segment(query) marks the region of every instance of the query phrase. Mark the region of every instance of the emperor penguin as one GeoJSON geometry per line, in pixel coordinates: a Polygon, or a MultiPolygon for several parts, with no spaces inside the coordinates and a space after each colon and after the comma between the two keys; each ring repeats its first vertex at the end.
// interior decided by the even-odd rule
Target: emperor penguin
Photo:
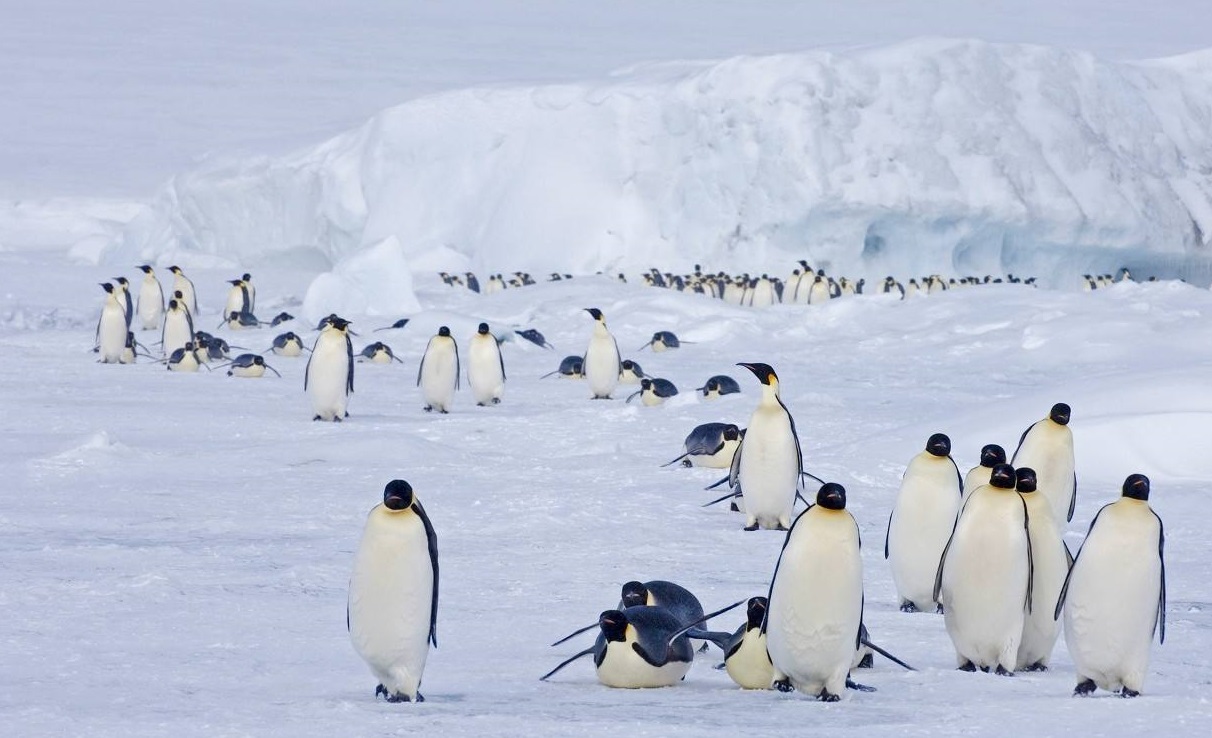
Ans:
{"type": "Polygon", "coordinates": [[[738,383],[732,377],[725,375],[714,375],[707,380],[703,386],[695,390],[701,393],[704,399],[716,399],[724,395],[740,393],[740,388],[738,383]]]}
{"type": "Polygon", "coordinates": [[[350,322],[331,314],[321,324],[321,331],[313,347],[305,372],[304,389],[311,397],[314,415],[313,420],[340,422],[347,416],[348,397],[354,390],[354,356],[351,339],[348,330],[350,322]]]}
{"type": "Polygon", "coordinates": [[[557,369],[540,377],[542,379],[558,374],[563,377],[578,379],[582,378],[583,357],[579,356],[571,355],[564,358],[557,369]]]}
{"type": "Polygon", "coordinates": [[[779,397],[779,380],[773,368],[764,363],[739,363],[738,365],[750,370],[762,384],[761,398],[751,417],[744,437],[734,454],[729,474],[729,486],[740,493],[746,518],[745,530],[756,530],[760,528],[786,530],[790,525],[791,515],[802,470],[801,450],[793,418],[779,397]]]}
{"type": "Polygon", "coordinates": [[[447,326],[441,326],[437,334],[429,340],[418,370],[417,386],[421,387],[425,404],[424,408],[427,413],[436,410],[444,414],[448,413],[452,404],[454,393],[459,386],[460,366],[457,345],[447,326]]]}
{"type": "Polygon", "coordinates": [[[435,529],[409,483],[398,479],[386,484],[382,502],[370,510],[357,552],[349,585],[347,625],[353,647],[366,663],[377,680],[376,697],[383,695],[388,702],[420,702],[424,700],[419,690],[430,644],[436,647],[436,626],[439,584],[439,563],[435,529]]]}
{"type": "Polygon", "coordinates": [[[1143,688],[1154,634],[1164,643],[1166,595],[1164,556],[1164,525],[1149,505],[1150,481],[1142,474],[1131,474],[1122,485],[1122,498],[1099,509],[1067,576],[1053,614],[1055,619],[1064,614],[1065,641],[1077,671],[1076,695],[1088,695],[1098,688],[1119,692],[1124,697],[1136,697],[1143,688]]]}
{"type": "Polygon", "coordinates": [[[856,521],[846,508],[846,491],[839,483],[825,483],[817,493],[816,502],[798,516],[788,532],[770,585],[767,617],[762,629],[767,639],[767,648],[773,668],[772,686],[781,691],[797,690],[825,701],[838,701],[847,684],[849,671],[859,642],[864,604],[860,534],[856,521]]]}
{"type": "Polygon", "coordinates": [[[1006,453],[1000,445],[988,444],[981,449],[980,463],[974,467],[965,475],[963,487],[963,501],[967,500],[973,490],[989,483],[991,470],[998,464],[1006,463],[1006,453]]]}
{"type": "Polygon", "coordinates": [[[747,605],[746,622],[734,633],[725,650],[725,668],[728,675],[740,688],[752,690],[770,689],[774,679],[774,671],[767,648],[767,637],[762,627],[766,617],[768,602],[767,597],[754,597],[749,599],[747,605]]]}
{"type": "Polygon", "coordinates": [[[280,378],[280,373],[275,369],[267,364],[261,355],[249,353],[237,355],[228,365],[229,369],[226,375],[244,378],[261,378],[267,369],[280,378]]]}
{"type": "MultiPolygon", "coordinates": [[[[617,609],[621,611],[628,608],[644,606],[666,608],[681,625],[690,625],[698,623],[706,619],[701,603],[695,595],[684,587],[673,582],[662,580],[653,580],[645,582],[631,580],[622,585],[617,609]]],[[[576,630],[550,645],[556,646],[595,627],[596,623],[576,630]]]]}
{"type": "Polygon", "coordinates": [[[154,330],[159,328],[165,305],[162,287],[155,275],[153,267],[149,265],[143,265],[138,268],[144,273],[140,288],[137,306],[137,313],[141,322],[142,330],[154,330]]]}
{"type": "Polygon", "coordinates": [[[741,431],[736,425],[716,422],[703,424],[695,427],[684,441],[684,454],[661,466],[668,466],[680,461],[684,467],[728,468],[742,436],[741,431]]]}
{"type": "Polygon", "coordinates": [[[622,361],[620,365],[620,372],[619,383],[627,385],[638,385],[645,376],[640,364],[630,359],[622,361]]]}
{"type": "Polygon", "coordinates": [[[223,315],[228,316],[234,314],[238,315],[245,312],[251,313],[249,294],[247,287],[242,279],[234,279],[227,282],[232,285],[228,292],[223,312],[223,315]]]}
{"type": "Polygon", "coordinates": [[[187,342],[183,347],[175,349],[166,360],[167,369],[171,371],[191,373],[196,372],[203,366],[204,362],[199,355],[193,342],[187,342]]]}
{"type": "Polygon", "coordinates": [[[271,349],[276,354],[281,356],[294,357],[300,356],[306,348],[303,343],[301,338],[292,331],[287,331],[274,338],[271,349]]]}
{"type": "Polygon", "coordinates": [[[673,686],[681,682],[690,668],[694,654],[693,646],[684,631],[685,625],[668,608],[643,605],[602,612],[598,624],[600,631],[593,646],[564,661],[540,679],[545,681],[565,666],[584,656],[593,655],[598,680],[606,686],[618,688],[649,688],[673,686]]]}
{"type": "Polygon", "coordinates": [[[192,341],[194,334],[193,322],[191,312],[175,298],[169,300],[168,308],[164,315],[161,344],[164,355],[170,355],[177,349],[192,341]]]}
{"type": "Polygon", "coordinates": [[[106,294],[96,331],[96,340],[101,363],[120,363],[126,346],[127,326],[124,306],[120,299],[120,291],[109,282],[100,284],[106,294]]]}
{"type": "Polygon", "coordinates": [[[131,364],[136,363],[137,356],[141,355],[151,357],[146,351],[140,353],[138,349],[145,348],[139,344],[132,331],[128,331],[125,344],[119,362],[123,364],[131,364]]]}
{"type": "Polygon", "coordinates": [[[118,300],[123,305],[125,323],[128,331],[132,322],[134,314],[134,302],[129,287],[129,281],[124,277],[117,277],[113,279],[117,286],[114,291],[119,294],[118,300]]]}
{"type": "Polygon", "coordinates": [[[399,359],[388,345],[380,341],[376,341],[364,347],[359,354],[359,361],[365,360],[377,364],[389,364],[396,362],[403,364],[403,360],[399,359]]]}
{"type": "Polygon", "coordinates": [[[1068,424],[1071,416],[1070,406],[1064,403],[1057,403],[1051,409],[1048,417],[1033,424],[1020,437],[1019,444],[1011,460],[1012,465],[1029,467],[1035,470],[1040,491],[1047,496],[1052,506],[1054,518],[1059,530],[1063,531],[1066,523],[1072,519],[1076,501],[1076,481],[1073,436],[1068,424]]]}
{"type": "Polygon", "coordinates": [[[468,351],[469,361],[467,376],[474,400],[478,406],[483,406],[499,404],[502,396],[506,377],[500,345],[490,331],[488,323],[482,322],[478,326],[477,331],[471,338],[468,351]]]}
{"type": "Polygon", "coordinates": [[[1021,467],[1016,470],[1016,489],[1026,504],[1032,559],[1032,599],[1040,604],[1025,615],[1023,632],[1018,651],[1016,669],[1024,671],[1043,671],[1047,669],[1060,629],[1050,604],[1057,601],[1072,560],[1071,556],[1052,517],[1051,505],[1042,492],[1037,491],[1037,478],[1033,469],[1021,467]]]}
{"type": "Polygon", "coordinates": [[[813,280],[808,292],[808,304],[813,305],[817,305],[827,303],[832,297],[829,285],[824,276],[818,274],[813,280]]]}
{"type": "Polygon", "coordinates": [[[933,593],[938,564],[959,514],[962,490],[958,467],[950,456],[951,444],[949,437],[937,432],[928,439],[925,450],[913,457],[905,471],[887,529],[884,554],[890,565],[902,612],[935,612],[938,606],[933,593]]]}
{"type": "Polygon", "coordinates": [[[189,311],[191,315],[197,315],[198,313],[196,294],[193,283],[185,276],[183,271],[178,267],[174,265],[169,267],[169,271],[174,275],[173,292],[180,291],[182,295],[181,304],[189,311]]]}
{"type": "Polygon", "coordinates": [[[610,399],[613,392],[619,382],[621,370],[620,355],[616,340],[607,328],[603,313],[596,308],[585,309],[595,321],[593,334],[583,357],[583,372],[592,393],[593,399],[610,399]]]}
{"type": "Polygon", "coordinates": [[[625,402],[629,403],[631,399],[638,395],[643,405],[651,407],[661,405],[669,398],[678,395],[677,387],[671,381],[661,378],[650,378],[646,377],[641,380],[641,388],[629,396],[625,402]]]}
{"type": "Polygon", "coordinates": [[[964,505],[940,561],[934,591],[934,599],[943,605],[946,628],[955,648],[959,670],[967,671],[995,669],[998,675],[1011,676],[1015,670],[1026,614],[1033,612],[1032,587],[1032,557],[1026,502],[1015,492],[1016,476],[1013,467],[1001,463],[992,470],[990,483],[975,490],[964,505]]]}
{"type": "Polygon", "coordinates": [[[756,282],[753,287],[752,291],[748,298],[748,305],[755,307],[770,307],[775,301],[775,294],[773,285],[767,274],[763,274],[756,282]]]}

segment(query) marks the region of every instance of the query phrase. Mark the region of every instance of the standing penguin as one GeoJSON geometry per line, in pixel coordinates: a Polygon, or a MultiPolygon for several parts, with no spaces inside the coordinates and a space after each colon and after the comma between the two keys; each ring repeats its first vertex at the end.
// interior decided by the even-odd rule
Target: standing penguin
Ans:
{"type": "Polygon", "coordinates": [[[1016,483],[1015,470],[1009,464],[1000,464],[993,469],[990,483],[975,490],[963,507],[939,564],[933,598],[943,605],[946,628],[955,648],[959,670],[967,671],[995,669],[998,675],[1012,675],[1015,669],[1026,613],[1032,612],[1032,555],[1029,535],[1026,503],[1014,490],[1016,483]]]}
{"type": "Polygon", "coordinates": [[[1006,455],[1004,450],[1000,445],[990,444],[983,447],[981,451],[980,463],[965,475],[963,487],[963,498],[965,502],[973,490],[989,483],[991,470],[998,464],[1006,463],[1006,455]]]}
{"type": "Polygon", "coordinates": [[[174,298],[169,301],[167,310],[164,315],[161,344],[162,349],[166,356],[171,356],[172,352],[193,340],[194,334],[192,315],[183,303],[174,298]]]}
{"type": "Polygon", "coordinates": [[[313,347],[305,372],[304,390],[308,392],[312,400],[314,415],[313,419],[340,422],[347,416],[348,397],[354,390],[354,357],[351,339],[348,332],[350,322],[331,314],[321,322],[321,331],[313,347]]]}
{"type": "Polygon", "coordinates": [[[469,366],[467,374],[473,397],[479,407],[491,404],[499,404],[503,391],[506,378],[502,356],[498,342],[490,331],[487,323],[481,322],[470,341],[469,350],[469,366]]]}
{"type": "Polygon", "coordinates": [[[846,492],[840,484],[826,483],[819,489],[815,503],[798,516],[787,534],[770,586],[767,617],[763,628],[774,673],[772,685],[781,691],[798,690],[824,701],[838,701],[847,683],[848,675],[859,641],[863,610],[862,567],[859,530],[856,521],[846,508],[846,492]]]}
{"type": "Polygon", "coordinates": [[[761,528],[786,530],[790,525],[791,515],[802,470],[802,456],[793,418],[780,399],[778,377],[769,365],[760,363],[738,363],[753,373],[763,385],[758,406],[752,414],[745,434],[733,457],[729,475],[729,485],[741,495],[746,516],[745,531],[761,528]]]}
{"type": "Polygon", "coordinates": [[[595,320],[594,331],[583,358],[583,368],[584,376],[588,383],[594,399],[610,399],[611,395],[618,383],[621,371],[620,355],[616,340],[607,328],[603,313],[596,308],[585,309],[595,320]]]}
{"type": "Polygon", "coordinates": [[[436,410],[444,414],[448,413],[452,403],[454,393],[459,386],[460,366],[457,345],[447,326],[441,326],[437,334],[429,340],[418,370],[417,385],[421,387],[425,404],[424,408],[427,413],[436,410]]]}
{"type": "Polygon", "coordinates": [[[375,696],[383,695],[388,702],[423,702],[419,689],[430,645],[436,646],[436,622],[439,582],[437,541],[433,525],[409,484],[402,480],[394,480],[386,486],[382,502],[370,511],[357,553],[349,586],[347,625],[353,646],[379,681],[375,696]]]}
{"type": "Polygon", "coordinates": [[[1123,482],[1121,499],[1103,507],[1096,515],[1066,579],[1052,615],[1057,618],[1064,614],[1065,641],[1077,671],[1076,695],[1088,695],[1098,688],[1117,691],[1124,697],[1138,697],[1146,677],[1152,636],[1157,633],[1162,644],[1165,636],[1165,606],[1164,525],[1149,505],[1150,483],[1145,475],[1132,474],[1123,482]]]}
{"type": "Polygon", "coordinates": [[[124,309],[124,318],[127,330],[129,330],[134,314],[134,302],[129,287],[129,281],[124,277],[117,277],[113,279],[117,285],[115,292],[120,293],[118,298],[124,309]]]}
{"type": "Polygon", "coordinates": [[[232,285],[228,292],[223,312],[223,315],[228,316],[234,314],[238,315],[242,313],[252,313],[250,305],[249,292],[242,279],[234,279],[227,282],[232,285]]]}
{"type": "Polygon", "coordinates": [[[1030,467],[1036,471],[1039,489],[1050,499],[1057,528],[1063,531],[1066,522],[1072,519],[1076,501],[1076,483],[1074,450],[1072,433],[1068,426],[1071,414],[1070,406],[1064,403],[1057,403],[1051,409],[1048,417],[1031,425],[1022,435],[1011,461],[1013,465],[1030,467]]]}
{"type": "Polygon", "coordinates": [[[958,468],[950,456],[951,444],[947,435],[939,433],[929,437],[925,450],[914,457],[906,469],[888,525],[884,554],[890,565],[902,612],[935,611],[938,603],[933,599],[933,590],[939,562],[960,510],[961,488],[958,468]]]}
{"type": "Polygon", "coordinates": [[[196,294],[193,283],[186,277],[181,269],[175,265],[169,267],[169,270],[174,276],[173,292],[180,291],[182,294],[181,303],[184,308],[188,309],[191,315],[197,315],[198,313],[196,294]]]}
{"type": "Polygon", "coordinates": [[[160,321],[164,311],[164,296],[162,288],[154,273],[154,269],[149,265],[143,265],[138,268],[145,274],[141,284],[137,306],[137,312],[142,325],[142,330],[154,330],[160,327],[160,321]]]}
{"type": "Polygon", "coordinates": [[[1017,670],[1042,671],[1047,669],[1059,631],[1059,626],[1049,605],[1058,599],[1072,559],[1053,519],[1051,505],[1042,492],[1037,491],[1037,479],[1034,471],[1026,466],[1016,469],[1016,489],[1026,504],[1032,559],[1032,597],[1039,605],[1025,615],[1022,639],[1019,646],[1016,666],[1017,670]]]}
{"type": "Polygon", "coordinates": [[[101,363],[121,363],[126,344],[127,328],[124,306],[120,299],[120,292],[111,283],[100,283],[106,294],[96,331],[96,340],[101,363]]]}

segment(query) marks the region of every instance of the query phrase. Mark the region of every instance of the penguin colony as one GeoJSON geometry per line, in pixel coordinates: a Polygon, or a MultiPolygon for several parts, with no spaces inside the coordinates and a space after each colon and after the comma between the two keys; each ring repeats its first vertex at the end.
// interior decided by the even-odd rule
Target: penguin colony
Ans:
{"type": "MultiPolygon", "coordinates": [[[[1100,509],[1075,555],[1061,537],[1073,515],[1077,491],[1069,406],[1058,402],[1045,418],[1025,429],[1011,457],[996,443],[984,446],[979,464],[964,475],[951,457],[951,438],[936,432],[908,465],[887,523],[884,548],[903,613],[941,613],[960,670],[1006,674],[1047,669],[1061,629],[1077,670],[1076,696],[1104,689],[1132,698],[1143,690],[1152,638],[1165,642],[1164,526],[1149,504],[1150,480],[1138,473],[1126,477],[1118,500],[1100,509]]],[[[863,619],[865,597],[858,525],[846,506],[847,492],[839,483],[821,482],[810,504],[802,496],[808,474],[792,414],[780,397],[778,375],[766,363],[742,363],[759,382],[759,399],[747,425],[708,423],[690,431],[682,454],[668,463],[727,469],[728,499],[745,518],[744,530],[774,529],[786,536],[766,592],[707,614],[693,593],[669,581],[627,582],[616,609],[602,611],[597,622],[570,635],[597,628],[595,644],[560,663],[544,680],[579,658],[592,654],[597,677],[605,686],[625,688],[672,686],[683,680],[696,653],[692,639],[719,646],[727,673],[743,688],[799,691],[824,701],[839,701],[847,688],[874,691],[851,680],[852,669],[871,667],[873,651],[911,668],[870,641],[863,619]],[[745,603],[745,621],[733,632],[707,631],[705,622],[745,603]]],[[[349,586],[347,623],[352,644],[378,680],[376,694],[391,702],[424,700],[419,690],[429,646],[436,646],[439,568],[436,530],[408,482],[394,479],[368,517],[349,586]]],[[[130,363],[150,354],[131,329],[161,332],[162,361],[173,371],[195,371],[212,361],[227,360],[228,376],[257,378],[273,370],[259,353],[230,357],[227,341],[196,329],[197,299],[193,284],[177,266],[168,303],[152,266],[144,265],[137,303],[125,277],[106,284],[94,350],[102,363],[130,363]]],[[[285,357],[309,356],[304,383],[316,420],[343,421],[354,386],[355,357],[350,322],[332,314],[320,321],[312,347],[291,330],[276,336],[267,351],[285,357]]],[[[679,393],[671,381],[645,375],[636,361],[622,358],[601,309],[585,308],[594,323],[585,353],[564,358],[555,374],[585,380],[593,399],[611,399],[619,384],[636,384],[642,405],[656,406],[679,393]]],[[[426,411],[449,412],[462,370],[457,342],[445,325],[430,340],[417,370],[426,411]]],[[[697,267],[693,281],[653,271],[644,281],[753,305],[785,301],[789,282],[701,276],[697,267]]],[[[506,375],[499,339],[483,322],[469,341],[467,377],[477,406],[501,403],[506,375]]],[[[285,312],[268,322],[257,320],[251,275],[230,280],[221,326],[241,331],[295,320],[285,312]]],[[[863,291],[862,280],[848,287],[801,265],[791,296],[798,303],[804,279],[828,298],[863,291]]],[[[880,291],[906,295],[980,283],[930,278],[906,290],[889,277],[880,291]]],[[[734,378],[716,374],[695,390],[705,400],[742,392],[734,378]]],[[[402,362],[385,343],[375,341],[358,354],[373,363],[402,362]]],[[[660,330],[641,349],[672,350],[687,342],[660,330]]],[[[539,347],[552,348],[534,329],[516,332],[539,347]]],[[[486,291],[505,289],[506,281],[494,274],[486,291]]],[[[535,283],[519,272],[509,287],[535,283]]],[[[475,276],[467,273],[466,286],[480,292],[475,276]]],[[[404,329],[407,318],[377,330],[404,329]]],[[[461,278],[443,274],[446,284],[463,284],[461,278]]],[[[1089,278],[1088,289],[1106,286],[1089,278]]]]}

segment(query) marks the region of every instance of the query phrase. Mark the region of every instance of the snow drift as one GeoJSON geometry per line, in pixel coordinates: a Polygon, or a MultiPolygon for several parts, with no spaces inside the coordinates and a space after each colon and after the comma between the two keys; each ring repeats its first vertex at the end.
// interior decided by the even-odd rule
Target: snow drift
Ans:
{"type": "Polygon", "coordinates": [[[222,164],[177,176],[101,257],[109,262],[211,255],[249,264],[305,249],[332,265],[389,237],[397,238],[412,269],[611,271],[638,267],[687,268],[697,261],[715,269],[783,272],[796,259],[856,276],[1009,272],[1038,275],[1055,283],[1070,274],[1119,268],[1207,282],[1212,228],[1212,51],[1152,62],[1108,63],[1083,52],[1046,47],[930,39],[843,54],[816,53],[644,66],[595,83],[502,89],[473,89],[426,97],[386,110],[358,129],[288,157],[222,164]]]}

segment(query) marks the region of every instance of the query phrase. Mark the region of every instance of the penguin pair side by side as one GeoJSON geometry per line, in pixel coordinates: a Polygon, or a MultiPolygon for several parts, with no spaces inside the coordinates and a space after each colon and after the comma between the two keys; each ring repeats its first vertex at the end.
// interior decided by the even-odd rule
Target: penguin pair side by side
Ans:
{"type": "Polygon", "coordinates": [[[349,328],[350,322],[332,314],[320,322],[320,334],[311,350],[311,354],[305,371],[304,388],[312,400],[314,420],[341,422],[347,415],[348,396],[354,391],[354,355],[349,328]]]}
{"type": "MultiPolygon", "coordinates": [[[[654,580],[646,582],[631,580],[622,585],[617,610],[641,606],[662,607],[668,610],[684,625],[699,622],[704,616],[704,610],[699,600],[692,592],[678,584],[664,580],[654,580]]],[[[578,635],[594,628],[598,624],[592,624],[576,630],[551,644],[557,646],[578,635]]]]}
{"type": "Polygon", "coordinates": [[[425,700],[419,691],[430,644],[436,647],[436,626],[439,586],[439,564],[435,529],[411,486],[404,480],[393,480],[384,488],[383,501],[370,510],[356,555],[349,586],[347,610],[347,627],[353,647],[366,663],[377,680],[376,697],[382,694],[388,702],[420,702],[425,700]]]}
{"type": "Polygon", "coordinates": [[[174,275],[173,290],[174,294],[181,293],[177,298],[180,303],[182,308],[188,310],[191,315],[198,315],[198,308],[196,294],[192,281],[187,278],[179,267],[174,265],[169,267],[169,271],[174,275]]]}

